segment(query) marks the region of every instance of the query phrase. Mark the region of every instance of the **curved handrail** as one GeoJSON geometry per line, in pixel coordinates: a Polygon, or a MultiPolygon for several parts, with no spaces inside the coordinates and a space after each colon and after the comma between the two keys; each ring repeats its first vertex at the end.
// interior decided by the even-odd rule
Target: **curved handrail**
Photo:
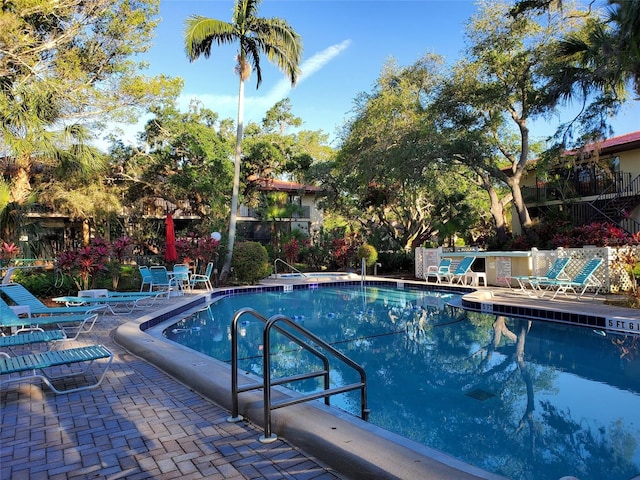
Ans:
{"type": "Polygon", "coordinates": [[[362,367],[338,350],[288,317],[280,314],[275,315],[268,319],[252,308],[247,307],[237,311],[234,315],[231,325],[231,356],[232,370],[231,374],[232,404],[232,415],[226,420],[233,422],[242,420],[239,411],[238,394],[249,390],[263,389],[264,399],[264,435],[259,439],[265,443],[274,441],[278,437],[271,434],[271,410],[316,399],[324,398],[325,404],[330,405],[329,396],[357,389],[361,390],[361,419],[368,420],[366,373],[362,367]],[[237,326],[239,319],[244,315],[251,315],[264,323],[263,338],[263,382],[252,383],[238,387],[238,360],[237,343],[238,337],[237,326]],[[272,328],[321,360],[323,365],[322,370],[309,373],[290,376],[272,381],[270,363],[270,333],[272,328]],[[282,401],[274,405],[271,401],[271,386],[284,384],[322,376],[324,380],[324,389],[319,392],[298,396],[290,400],[282,401]],[[329,358],[316,347],[321,347],[333,356],[355,370],[360,376],[360,381],[340,387],[330,388],[329,367],[329,358]],[[282,322],[306,339],[309,343],[276,323],[282,322]]]}
{"type": "MultiPolygon", "coordinates": [[[[238,394],[254,389],[263,387],[262,383],[249,384],[239,388],[238,379],[237,324],[240,318],[244,315],[251,315],[267,325],[268,319],[252,308],[247,307],[237,311],[232,319],[231,326],[231,363],[232,367],[231,378],[232,404],[232,414],[228,421],[238,421],[243,418],[239,415],[238,394]]],[[[311,346],[307,345],[302,345],[307,351],[316,356],[323,362],[324,371],[320,374],[325,376],[324,387],[329,388],[329,363],[327,358],[311,346]]],[[[284,335],[291,340],[297,343],[297,338],[287,331],[277,327],[278,332],[284,335]]]]}
{"type": "MultiPolygon", "coordinates": [[[[366,372],[361,366],[326,342],[285,315],[277,314],[269,318],[263,333],[263,354],[264,386],[263,392],[264,396],[264,435],[260,440],[264,442],[271,442],[278,438],[271,433],[271,410],[277,408],[296,404],[315,399],[324,398],[326,404],[329,396],[357,389],[361,389],[361,419],[368,420],[369,411],[367,404],[366,372]],[[295,399],[280,402],[276,405],[272,405],[271,400],[270,355],[270,334],[271,328],[276,328],[279,332],[286,331],[276,325],[277,322],[282,322],[306,337],[311,341],[325,349],[342,362],[357,371],[360,376],[360,382],[350,384],[340,387],[328,388],[326,382],[324,391],[311,394],[307,394],[295,399]]],[[[292,335],[292,340],[304,349],[306,344],[300,339],[292,335]]]]}
{"type": "Polygon", "coordinates": [[[277,278],[277,263],[280,262],[287,266],[291,269],[300,274],[304,277],[308,277],[304,273],[293,266],[289,264],[280,258],[277,258],[274,262],[274,274],[277,278]]]}

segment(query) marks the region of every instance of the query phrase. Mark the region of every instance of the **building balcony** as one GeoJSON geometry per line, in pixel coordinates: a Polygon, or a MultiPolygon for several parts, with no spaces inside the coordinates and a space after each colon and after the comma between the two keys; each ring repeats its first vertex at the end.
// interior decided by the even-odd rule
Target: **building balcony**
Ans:
{"type": "MultiPolygon", "coordinates": [[[[264,210],[261,209],[257,209],[241,205],[239,209],[239,217],[247,219],[259,220],[263,220],[265,216],[264,210]]],[[[290,218],[293,220],[297,220],[301,219],[310,220],[311,206],[302,206],[299,211],[293,213],[290,218]]],[[[278,220],[285,220],[283,217],[278,220]]]]}

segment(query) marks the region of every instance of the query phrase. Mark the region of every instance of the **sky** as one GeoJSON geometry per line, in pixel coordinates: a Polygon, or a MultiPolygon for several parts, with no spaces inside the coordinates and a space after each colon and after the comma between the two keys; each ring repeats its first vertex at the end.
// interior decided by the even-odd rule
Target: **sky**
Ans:
{"type": "MultiPolygon", "coordinates": [[[[262,57],[261,62],[263,82],[257,91],[255,73],[245,85],[245,126],[249,121],[260,122],[268,109],[281,99],[290,97],[293,114],[303,119],[303,130],[320,130],[328,134],[334,146],[337,132],[351,114],[355,100],[359,93],[371,91],[385,62],[392,57],[401,66],[411,65],[426,53],[435,53],[442,56],[447,64],[452,64],[463,55],[466,45],[465,28],[476,10],[475,1],[467,0],[263,0],[258,14],[263,17],[277,17],[285,19],[302,37],[304,50],[301,65],[301,74],[294,89],[284,74],[262,57]]],[[[237,119],[238,78],[234,71],[237,45],[213,46],[211,57],[189,62],[184,51],[184,30],[186,18],[195,14],[231,22],[234,0],[160,0],[161,23],[157,29],[152,48],[143,58],[149,62],[148,75],[162,74],[182,77],[185,85],[178,104],[185,111],[192,99],[197,99],[224,118],[237,119]]],[[[624,109],[613,123],[615,136],[640,129],[640,102],[636,101],[624,109]]],[[[552,133],[553,121],[544,121],[531,126],[533,135],[540,138],[552,133]]],[[[128,128],[126,133],[134,133],[142,129],[138,126],[128,128]]]]}

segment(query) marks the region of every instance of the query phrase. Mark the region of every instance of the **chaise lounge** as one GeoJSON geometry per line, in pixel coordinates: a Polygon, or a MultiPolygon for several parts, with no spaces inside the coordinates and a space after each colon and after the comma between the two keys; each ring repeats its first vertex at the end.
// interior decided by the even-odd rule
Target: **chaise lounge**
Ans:
{"type": "Polygon", "coordinates": [[[90,332],[98,318],[98,312],[89,312],[86,314],[65,314],[45,316],[37,316],[33,317],[29,314],[28,307],[25,309],[19,309],[28,317],[22,317],[10,306],[5,301],[0,298],[0,327],[11,328],[16,328],[16,333],[28,331],[44,331],[43,326],[48,326],[53,325],[62,330],[67,338],[71,340],[76,339],[81,333],[90,332]]]}
{"type": "Polygon", "coordinates": [[[570,280],[544,280],[537,282],[538,288],[544,287],[548,289],[555,288],[555,292],[552,298],[553,299],[560,293],[566,294],[570,291],[576,295],[576,298],[581,298],[590,287],[595,287],[594,298],[598,293],[602,285],[601,281],[593,275],[603,262],[601,258],[589,259],[577,275],[570,280]]]}
{"type": "Polygon", "coordinates": [[[83,347],[22,355],[12,357],[0,351],[0,389],[10,383],[28,381],[35,379],[40,379],[53,391],[58,394],[75,392],[97,388],[102,382],[113,360],[113,353],[101,344],[83,347]],[[108,360],[100,373],[96,375],[96,381],[84,386],[61,388],[55,386],[53,382],[59,379],[64,379],[78,375],[85,375],[95,362],[103,359],[108,360]],[[57,367],[65,368],[78,363],[87,363],[80,371],[73,371],[52,376],[50,369],[57,367]],[[9,378],[3,379],[4,375],[9,378]]]}

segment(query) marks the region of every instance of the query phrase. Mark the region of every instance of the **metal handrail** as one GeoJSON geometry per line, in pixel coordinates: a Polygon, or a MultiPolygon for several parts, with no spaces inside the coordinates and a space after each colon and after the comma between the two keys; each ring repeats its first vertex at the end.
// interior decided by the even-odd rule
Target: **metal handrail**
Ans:
{"type": "Polygon", "coordinates": [[[252,390],[263,389],[264,399],[264,434],[259,440],[264,443],[274,442],[278,437],[271,432],[271,410],[297,404],[312,400],[323,398],[326,405],[330,405],[330,396],[357,389],[361,390],[361,419],[368,420],[369,411],[367,407],[366,372],[361,366],[323,340],[318,337],[291,319],[283,315],[275,315],[268,319],[253,309],[245,308],[236,312],[232,320],[231,330],[232,390],[232,415],[227,420],[231,422],[236,422],[242,420],[239,411],[238,394],[252,390]],[[263,338],[263,382],[259,382],[238,386],[237,324],[242,315],[251,315],[264,323],[263,338]],[[323,365],[322,370],[272,380],[270,364],[270,333],[272,328],[321,360],[323,365]],[[324,389],[319,392],[299,396],[290,400],[285,400],[274,404],[271,400],[271,386],[284,384],[322,376],[324,380],[324,389]],[[306,340],[324,349],[333,356],[358,372],[360,376],[360,381],[339,387],[330,388],[329,369],[329,358],[306,340]],[[305,338],[301,338],[279,326],[278,322],[284,323],[305,338]]]}
{"type": "Polygon", "coordinates": [[[304,277],[308,277],[305,274],[293,266],[289,264],[280,258],[277,258],[274,262],[274,274],[277,278],[277,263],[280,262],[287,266],[291,269],[299,273],[304,277]]]}

